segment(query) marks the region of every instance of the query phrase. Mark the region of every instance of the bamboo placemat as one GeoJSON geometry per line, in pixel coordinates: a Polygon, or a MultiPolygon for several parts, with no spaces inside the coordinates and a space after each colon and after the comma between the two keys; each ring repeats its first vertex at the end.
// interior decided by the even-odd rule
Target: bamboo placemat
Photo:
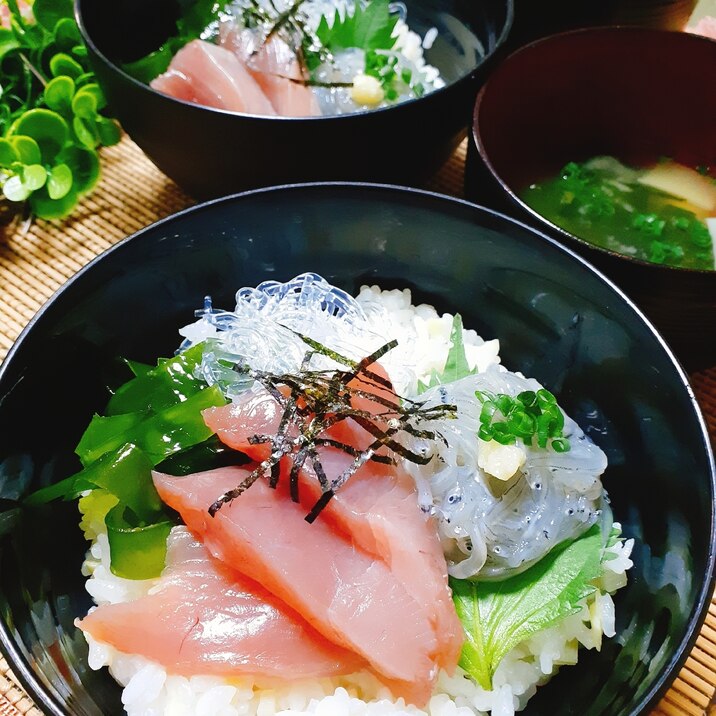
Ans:
{"type": "MultiPolygon", "coordinates": [[[[159,219],[191,205],[193,201],[152,165],[135,144],[126,137],[119,145],[102,151],[103,177],[99,186],[80,206],[70,219],[63,222],[38,221],[29,225],[20,223],[0,231],[0,359],[4,357],[19,333],[45,301],[69,278],[98,254],[122,238],[159,219]]],[[[712,600],[708,615],[695,647],[675,682],[652,716],[704,716],[716,688],[716,600],[712,600]]],[[[0,716],[40,716],[40,712],[18,684],[4,659],[0,659],[0,716]]],[[[692,376],[692,383],[707,420],[712,439],[716,438],[716,366],[710,370],[692,376]]],[[[464,143],[441,171],[428,185],[429,189],[461,197],[465,155],[464,143]]]]}

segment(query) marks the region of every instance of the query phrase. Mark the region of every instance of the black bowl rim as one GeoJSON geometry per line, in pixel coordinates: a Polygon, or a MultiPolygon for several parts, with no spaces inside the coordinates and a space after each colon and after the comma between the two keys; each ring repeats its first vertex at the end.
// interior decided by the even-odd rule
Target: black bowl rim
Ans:
{"type": "Polygon", "coordinates": [[[518,196],[511,186],[498,173],[491,162],[487,149],[482,140],[480,125],[480,112],[485,95],[496,74],[516,56],[533,51],[536,47],[558,41],[565,37],[589,34],[605,34],[603,33],[648,35],[659,36],[678,36],[689,38],[681,41],[711,43],[716,52],[716,40],[691,32],[625,25],[601,26],[580,28],[552,34],[535,40],[522,46],[507,56],[487,79],[478,92],[474,107],[471,131],[471,138],[477,149],[481,159],[501,189],[514,204],[538,221],[541,225],[562,237],[594,251],[636,265],[663,272],[679,272],[686,276],[693,275],[713,276],[716,281],[716,269],[700,269],[660,264],[633,257],[598,246],[570,232],[554,223],[532,208],[518,196]]]}
{"type": "MultiPolygon", "coordinates": [[[[80,280],[99,262],[133,241],[140,241],[145,233],[180,219],[186,215],[212,210],[214,206],[234,203],[267,193],[309,190],[320,192],[337,188],[347,193],[355,190],[372,191],[384,194],[417,196],[435,203],[463,207],[481,216],[487,226],[503,223],[515,225],[530,233],[537,239],[572,258],[607,284],[631,311],[643,322],[669,358],[683,387],[686,391],[700,429],[702,443],[705,449],[710,475],[711,497],[710,544],[706,571],[703,582],[695,600],[695,608],[686,625],[684,636],[667,664],[660,667],[661,674],[632,710],[630,716],[642,716],[655,706],[668,689],[693,648],[706,617],[716,579],[716,466],[708,432],[703,416],[685,371],[666,342],[649,320],[622,290],[600,271],[581,256],[551,237],[520,221],[497,211],[470,202],[466,200],[430,191],[397,185],[361,182],[309,182],[254,189],[203,202],[159,220],[124,238],[98,255],[63,284],[40,308],[20,334],[0,366],[0,386],[8,367],[20,346],[43,315],[71,285],[80,280]]],[[[72,716],[45,687],[18,649],[4,619],[0,619],[0,650],[22,685],[35,703],[54,716],[72,716]]]]}
{"type": "Polygon", "coordinates": [[[406,100],[386,107],[356,111],[344,114],[310,116],[306,117],[277,116],[235,112],[182,100],[156,90],[149,85],[141,82],[127,73],[118,65],[112,61],[98,48],[85,26],[81,8],[82,0],[74,0],[74,14],[84,42],[111,68],[138,89],[186,107],[197,108],[221,115],[276,122],[310,123],[320,121],[347,121],[351,118],[379,115],[397,108],[415,104],[429,98],[439,96],[452,89],[469,82],[479,68],[494,56],[505,42],[511,30],[514,20],[514,0],[504,0],[507,12],[505,23],[493,49],[488,53],[464,75],[441,88],[436,89],[422,96],[406,100]]]}

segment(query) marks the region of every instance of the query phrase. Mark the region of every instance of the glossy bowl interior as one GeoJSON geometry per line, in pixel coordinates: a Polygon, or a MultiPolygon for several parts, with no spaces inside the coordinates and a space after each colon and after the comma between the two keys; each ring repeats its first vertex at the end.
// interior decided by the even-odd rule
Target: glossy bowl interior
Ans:
{"type": "Polygon", "coordinates": [[[479,93],[475,108],[467,194],[475,200],[497,206],[539,226],[581,253],[611,276],[637,302],[664,333],[683,361],[691,367],[706,367],[716,363],[716,272],[672,268],[640,261],[592,246],[536,214],[517,195],[531,183],[555,176],[566,163],[609,154],[631,165],[646,165],[666,156],[688,165],[716,165],[716,93],[706,91],[706,78],[716,76],[716,42],[686,33],[630,28],[595,28],[552,36],[518,50],[499,66],[479,93]]]}
{"type": "Polygon", "coordinates": [[[340,116],[297,118],[253,116],[202,107],[166,96],[132,79],[119,68],[119,64],[137,59],[160,46],[172,32],[179,5],[177,0],[144,1],[133,0],[123,3],[121,12],[103,0],[76,0],[76,14],[98,79],[120,124],[159,168],[195,197],[209,197],[243,189],[293,181],[345,179],[420,181],[436,170],[465,135],[474,97],[494,55],[507,37],[512,21],[513,0],[406,0],[408,26],[423,35],[433,26],[439,31],[433,46],[425,52],[426,61],[439,68],[448,86],[421,98],[383,109],[340,116]]]}
{"type": "MultiPolygon", "coordinates": [[[[539,692],[524,713],[530,716],[580,714],[646,714],[666,688],[694,641],[710,599],[714,565],[713,543],[714,467],[704,425],[684,375],[656,333],[626,298],[584,261],[546,237],[501,215],[450,198],[404,189],[364,185],[311,185],[259,191],[202,205],[150,226],[97,259],[67,284],[36,317],[11,352],[0,373],[0,481],[5,499],[69,475],[80,466],[72,451],[92,414],[106,403],[105,379],[116,355],[150,362],[178,347],[177,328],[190,321],[208,292],[217,306],[232,306],[235,289],[269,279],[285,280],[304,271],[314,271],[353,293],[364,283],[413,290],[414,302],[430,302],[442,311],[460,311],[466,324],[487,338],[500,337],[504,365],[540,379],[607,454],[611,465],[605,481],[616,517],[636,543],[629,585],[617,597],[617,638],[607,642],[601,652],[582,653],[579,666],[567,669],[539,692]]],[[[35,700],[50,714],[120,714],[119,689],[105,672],[88,669],[86,643],[72,622],[91,605],[80,570],[85,548],[74,503],[26,511],[7,499],[2,503],[0,645],[35,700]]]]}

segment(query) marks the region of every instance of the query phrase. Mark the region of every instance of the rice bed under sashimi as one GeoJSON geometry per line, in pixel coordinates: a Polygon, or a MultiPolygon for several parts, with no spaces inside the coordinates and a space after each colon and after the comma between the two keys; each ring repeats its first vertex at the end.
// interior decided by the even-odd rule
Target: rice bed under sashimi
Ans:
{"type": "MultiPolygon", "coordinates": [[[[238,291],[235,312],[216,311],[208,301],[195,323],[182,328],[182,350],[196,353],[194,373],[179,380],[200,381],[214,402],[203,406],[203,422],[171,432],[172,405],[157,411],[175,447],[155,456],[140,429],[148,413],[123,413],[120,408],[136,399],[134,387],[118,389],[107,407],[156,467],[146,488],[179,513],[162,534],[162,565],[144,568],[150,579],[127,578],[141,554],[119,561],[124,545],[112,511],[125,500],[139,513],[147,507],[137,495],[98,484],[87,455],[77,448],[85,464],[80,524],[91,545],[82,569],[95,606],[79,624],[88,640],[90,668],[106,667],[123,688],[122,701],[128,714],[379,716],[386,713],[419,716],[511,716],[562,666],[577,663],[579,646],[594,650],[615,633],[614,593],[625,584],[633,541],[621,538],[600,481],[607,459],[537,382],[501,367],[497,340],[484,341],[454,316],[411,304],[410,292],[364,287],[355,299],[310,273],[285,284],[270,282],[238,291]],[[524,606],[511,608],[499,586],[508,581],[524,606]],[[506,618],[514,637],[492,638],[506,618]],[[555,592],[561,600],[547,616],[540,611],[555,592]],[[192,471],[198,447],[211,461],[192,471]],[[470,618],[483,621],[484,634],[471,633],[470,618]]],[[[97,418],[79,446],[86,450],[99,428],[108,447],[123,440],[106,432],[113,418],[97,418]]],[[[152,372],[135,365],[136,381],[151,379],[152,372]]]]}

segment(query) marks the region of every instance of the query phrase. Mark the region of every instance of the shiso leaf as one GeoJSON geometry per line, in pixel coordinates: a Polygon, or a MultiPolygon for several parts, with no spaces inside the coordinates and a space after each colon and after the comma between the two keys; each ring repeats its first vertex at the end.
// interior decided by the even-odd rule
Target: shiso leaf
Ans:
{"type": "Polygon", "coordinates": [[[450,347],[444,368],[440,373],[434,372],[427,384],[418,382],[418,394],[422,394],[427,390],[438,385],[453,382],[473,374],[477,373],[477,369],[470,369],[466,357],[463,336],[463,326],[461,314],[455,313],[450,338],[450,347]]]}
{"type": "Polygon", "coordinates": [[[229,0],[179,0],[180,16],[176,24],[176,33],[170,37],[160,46],[142,58],[122,65],[123,70],[139,81],[147,84],[158,76],[166,71],[174,55],[189,42],[202,37],[208,27],[218,20],[225,8],[229,4],[229,0]]]}
{"type": "Polygon", "coordinates": [[[604,544],[601,527],[597,524],[576,540],[556,547],[541,560],[524,572],[499,582],[474,582],[467,580],[450,579],[456,611],[463,625],[466,638],[459,664],[483,689],[491,690],[494,673],[506,654],[526,639],[579,611],[579,602],[596,590],[591,583],[600,573],[604,544]]]}
{"type": "Polygon", "coordinates": [[[352,48],[360,48],[364,50],[392,49],[396,41],[392,34],[399,17],[390,13],[388,0],[370,0],[363,5],[360,1],[356,2],[353,14],[346,11],[344,17],[337,9],[330,25],[326,16],[322,17],[316,32],[318,38],[326,49],[333,51],[352,48]]]}

